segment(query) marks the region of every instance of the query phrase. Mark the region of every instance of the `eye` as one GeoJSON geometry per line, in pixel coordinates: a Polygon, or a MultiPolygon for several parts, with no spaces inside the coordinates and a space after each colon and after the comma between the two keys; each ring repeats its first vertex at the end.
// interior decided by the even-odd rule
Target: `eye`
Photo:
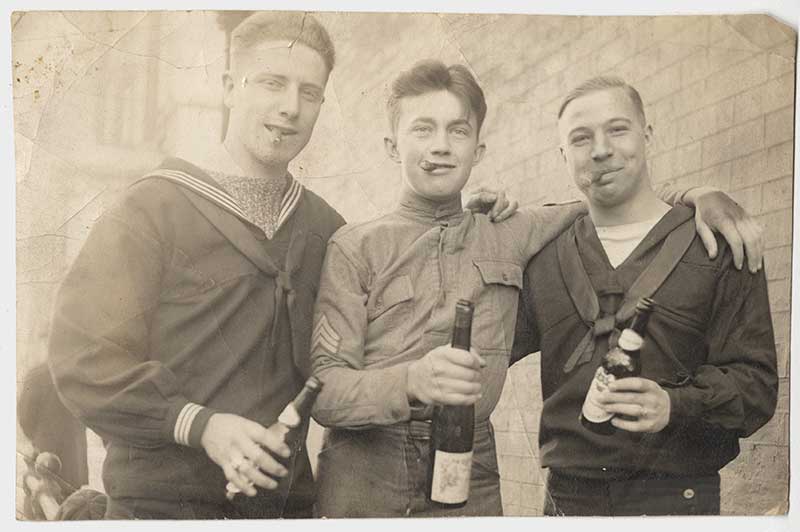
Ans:
{"type": "Polygon", "coordinates": [[[284,87],[283,83],[275,79],[262,79],[257,82],[260,87],[270,90],[280,90],[284,87]]]}
{"type": "Polygon", "coordinates": [[[622,134],[628,131],[630,131],[629,130],[628,126],[622,125],[615,125],[610,128],[609,131],[610,134],[622,134]]]}
{"type": "Polygon", "coordinates": [[[303,89],[301,92],[302,97],[307,101],[312,102],[312,103],[317,102],[321,100],[321,95],[319,91],[312,89],[303,89]]]}
{"type": "Polygon", "coordinates": [[[411,131],[413,135],[420,136],[424,136],[430,134],[432,131],[432,127],[428,125],[419,124],[412,127],[411,131]]]}
{"type": "Polygon", "coordinates": [[[456,136],[460,138],[468,138],[470,134],[470,130],[466,128],[462,127],[456,127],[451,130],[451,133],[456,136]]]}
{"type": "Polygon", "coordinates": [[[581,135],[576,135],[571,138],[570,143],[575,146],[582,146],[588,144],[589,140],[590,140],[589,135],[583,134],[579,134],[581,135]]]}

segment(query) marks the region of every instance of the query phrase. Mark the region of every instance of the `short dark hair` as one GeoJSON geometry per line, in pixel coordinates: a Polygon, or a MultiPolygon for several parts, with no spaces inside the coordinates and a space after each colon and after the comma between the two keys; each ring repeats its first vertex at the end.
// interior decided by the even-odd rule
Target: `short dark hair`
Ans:
{"type": "Polygon", "coordinates": [[[647,125],[643,102],[639,92],[632,86],[619,77],[609,76],[598,76],[585,81],[569,92],[562,102],[558,112],[558,119],[561,118],[567,106],[573,101],[578,98],[594,92],[612,89],[622,89],[626,92],[633,103],[640,117],[643,126],[647,125]]]}
{"type": "Polygon", "coordinates": [[[400,100],[407,97],[417,96],[431,92],[444,90],[452,93],[464,103],[469,113],[475,112],[478,134],[486,115],[487,107],[483,91],[471,73],[466,67],[456,64],[448,66],[437,60],[424,60],[417,63],[410,69],[399,74],[392,84],[387,106],[388,117],[392,131],[396,129],[400,114],[400,100]]]}
{"type": "Polygon", "coordinates": [[[333,43],[326,29],[310,13],[295,11],[259,11],[248,16],[237,25],[231,33],[229,54],[233,55],[238,50],[250,48],[268,40],[288,40],[294,43],[301,43],[319,53],[323,59],[330,73],[335,63],[335,51],[333,43]]]}

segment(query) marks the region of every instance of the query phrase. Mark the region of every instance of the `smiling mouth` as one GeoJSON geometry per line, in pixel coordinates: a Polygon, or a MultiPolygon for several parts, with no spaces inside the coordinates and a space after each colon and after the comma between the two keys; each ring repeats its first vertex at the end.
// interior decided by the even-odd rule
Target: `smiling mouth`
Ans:
{"type": "Polygon", "coordinates": [[[434,162],[426,160],[424,160],[418,165],[426,172],[433,172],[437,170],[444,169],[453,169],[457,166],[453,165],[455,164],[434,162]]]}
{"type": "Polygon", "coordinates": [[[623,169],[622,166],[618,168],[613,168],[605,169],[598,171],[594,173],[592,179],[592,183],[596,183],[602,180],[606,175],[614,173],[623,169]]]}
{"type": "Polygon", "coordinates": [[[272,142],[276,144],[282,141],[283,137],[295,135],[297,134],[297,131],[293,129],[275,125],[269,124],[265,124],[264,126],[270,133],[273,137],[272,142]]]}

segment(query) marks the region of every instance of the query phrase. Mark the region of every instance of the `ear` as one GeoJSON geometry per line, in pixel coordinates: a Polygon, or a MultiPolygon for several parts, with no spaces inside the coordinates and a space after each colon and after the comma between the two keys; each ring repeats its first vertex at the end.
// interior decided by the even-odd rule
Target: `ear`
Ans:
{"type": "Polygon", "coordinates": [[[233,95],[235,88],[235,83],[229,70],[222,75],[223,89],[224,93],[223,100],[225,105],[228,109],[232,109],[234,106],[234,99],[233,95]]]}
{"type": "Polygon", "coordinates": [[[384,147],[387,154],[390,159],[396,163],[401,163],[400,156],[397,147],[396,140],[392,137],[384,137],[384,147]]]}
{"type": "Polygon", "coordinates": [[[473,161],[473,166],[477,165],[482,159],[486,150],[486,144],[482,142],[477,145],[475,149],[475,153],[473,161]]]}
{"type": "Polygon", "coordinates": [[[644,128],[645,146],[649,148],[651,145],[654,139],[654,132],[652,126],[649,124],[644,128]]]}

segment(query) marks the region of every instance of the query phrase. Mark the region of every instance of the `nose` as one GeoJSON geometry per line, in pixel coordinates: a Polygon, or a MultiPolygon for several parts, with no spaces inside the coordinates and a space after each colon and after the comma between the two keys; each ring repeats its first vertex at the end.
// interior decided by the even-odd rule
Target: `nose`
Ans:
{"type": "Polygon", "coordinates": [[[293,87],[288,87],[283,92],[280,100],[279,113],[283,118],[291,120],[296,118],[298,116],[299,112],[300,101],[299,88],[293,87]]]}
{"type": "Polygon", "coordinates": [[[451,151],[448,132],[444,129],[440,129],[432,138],[432,142],[430,148],[431,153],[435,155],[449,155],[451,151]]]}
{"type": "Polygon", "coordinates": [[[598,133],[595,137],[593,142],[591,155],[593,160],[598,161],[602,161],[612,156],[613,154],[613,149],[609,140],[604,133],[598,133]]]}

